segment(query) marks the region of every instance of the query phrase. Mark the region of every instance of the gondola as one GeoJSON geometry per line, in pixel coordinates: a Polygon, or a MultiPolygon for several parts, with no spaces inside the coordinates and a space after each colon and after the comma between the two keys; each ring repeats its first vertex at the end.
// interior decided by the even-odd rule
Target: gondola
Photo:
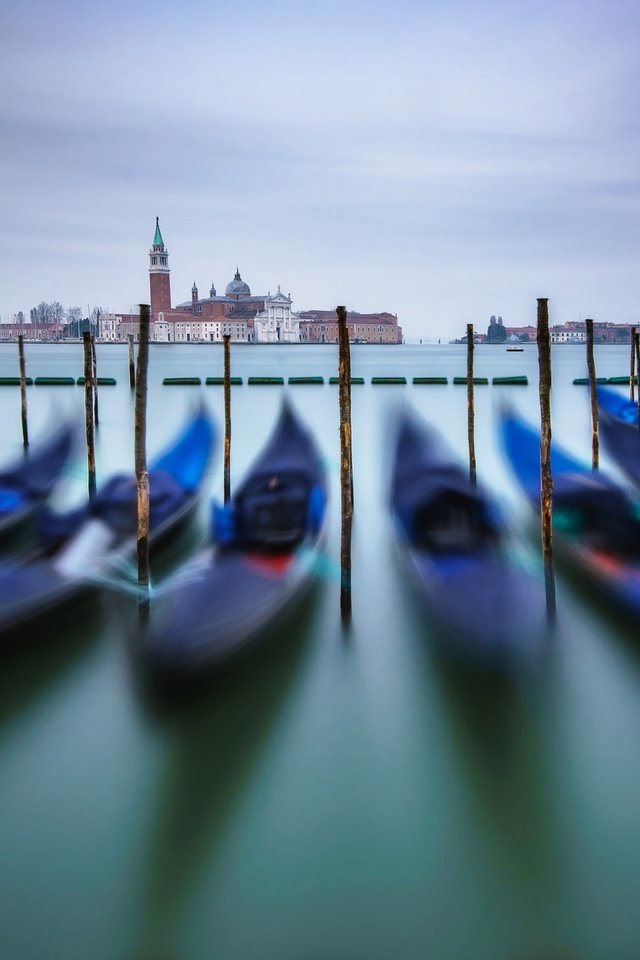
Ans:
{"type": "Polygon", "coordinates": [[[544,631],[544,599],[540,581],[527,567],[527,562],[511,541],[506,524],[496,502],[471,481],[467,471],[457,463],[437,433],[418,421],[414,415],[405,410],[400,418],[397,429],[391,479],[391,510],[413,581],[435,627],[434,636],[442,640],[442,649],[453,658],[477,665],[500,667],[516,660],[526,659],[536,651],[544,631]]]}
{"type": "Polygon", "coordinates": [[[178,681],[223,665],[259,638],[284,614],[312,582],[325,522],[327,494],[325,470],[319,449],[310,433],[286,402],[269,440],[226,507],[214,507],[213,541],[186,569],[172,579],[153,596],[149,626],[138,639],[138,652],[145,669],[157,679],[178,681]]]}
{"type": "Polygon", "coordinates": [[[73,448],[75,431],[70,421],[62,424],[45,440],[31,445],[20,458],[7,467],[0,471],[0,541],[6,541],[31,520],[47,498],[69,459],[73,448]]]}
{"type": "MultiPolygon", "coordinates": [[[[23,628],[57,610],[89,587],[114,574],[122,563],[135,555],[137,518],[137,487],[134,474],[119,474],[110,478],[89,504],[66,514],[49,515],[48,522],[51,545],[49,557],[20,564],[8,562],[0,563],[0,632],[7,633],[23,628]]],[[[171,446],[149,464],[150,516],[150,544],[156,546],[184,522],[195,507],[211,454],[214,435],[212,422],[204,406],[200,406],[171,446]]]]}
{"type": "MultiPolygon", "coordinates": [[[[552,443],[551,459],[553,486],[553,519],[554,545],[570,561],[572,569],[578,570],[626,612],[636,616],[640,613],[640,526],[639,505],[622,486],[601,471],[595,471],[552,443]]],[[[511,411],[505,410],[502,415],[501,432],[506,456],[517,480],[533,509],[540,510],[540,433],[526,424],[511,411]]]]}
{"type": "Polygon", "coordinates": [[[597,394],[600,429],[605,449],[634,483],[640,484],[640,430],[638,424],[638,405],[610,388],[598,387],[597,394]]]}

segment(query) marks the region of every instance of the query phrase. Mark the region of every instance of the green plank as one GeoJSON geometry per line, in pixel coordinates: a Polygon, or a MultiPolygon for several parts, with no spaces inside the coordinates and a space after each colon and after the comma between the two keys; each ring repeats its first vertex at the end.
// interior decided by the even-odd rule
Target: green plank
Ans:
{"type": "Polygon", "coordinates": [[[54,385],[58,386],[75,385],[75,377],[35,377],[35,385],[54,385]]]}
{"type": "Polygon", "coordinates": [[[290,385],[307,384],[313,384],[320,385],[324,384],[324,377],[320,376],[293,376],[288,378],[288,382],[290,385]]]}
{"type": "MultiPolygon", "coordinates": [[[[610,384],[629,385],[630,381],[630,376],[623,376],[609,377],[606,382],[610,384]]],[[[638,381],[638,376],[634,377],[634,381],[637,385],[638,381]]]]}
{"type": "Polygon", "coordinates": [[[183,377],[181,378],[163,378],[163,385],[201,385],[201,377],[183,377]]]}
{"type": "Polygon", "coordinates": [[[392,384],[397,385],[403,385],[407,383],[406,377],[371,377],[371,384],[381,384],[388,385],[392,384]]]}
{"type": "MultiPolygon", "coordinates": [[[[589,385],[589,378],[576,378],[572,381],[574,385],[589,385]]],[[[607,383],[609,378],[603,377],[596,377],[596,383],[607,383]]]]}
{"type": "MultiPolygon", "coordinates": [[[[352,385],[364,385],[366,380],[362,377],[352,377],[350,381],[352,385]]],[[[339,378],[334,376],[329,378],[329,383],[333,385],[339,384],[339,378]]]]}
{"type": "Polygon", "coordinates": [[[449,382],[447,377],[414,377],[412,381],[413,384],[422,385],[445,385],[449,382]]]}
{"type": "MultiPolygon", "coordinates": [[[[98,386],[116,385],[116,379],[109,377],[98,377],[97,382],[98,386]]],[[[84,385],[85,381],[84,376],[77,378],[77,385],[84,385]]]]}
{"type": "Polygon", "coordinates": [[[528,377],[525,375],[516,375],[518,376],[495,377],[491,380],[493,385],[528,385],[528,377]]]}
{"type": "MultiPolygon", "coordinates": [[[[224,377],[207,377],[205,381],[205,385],[218,385],[216,386],[224,385],[224,377]]],[[[229,378],[230,385],[234,386],[243,385],[243,379],[244,378],[240,377],[233,376],[229,378]]]]}
{"type": "MultiPolygon", "coordinates": [[[[473,377],[473,384],[478,385],[489,385],[489,379],[484,377],[473,377]]],[[[453,383],[459,385],[467,385],[467,377],[453,377],[453,383]]]]}
{"type": "MultiPolygon", "coordinates": [[[[0,386],[19,386],[21,381],[20,382],[20,377],[0,377],[0,386]]],[[[25,385],[32,385],[34,380],[30,377],[25,377],[25,385]]]]}
{"type": "Polygon", "coordinates": [[[284,385],[284,377],[263,377],[256,376],[248,378],[248,385],[284,385]]]}

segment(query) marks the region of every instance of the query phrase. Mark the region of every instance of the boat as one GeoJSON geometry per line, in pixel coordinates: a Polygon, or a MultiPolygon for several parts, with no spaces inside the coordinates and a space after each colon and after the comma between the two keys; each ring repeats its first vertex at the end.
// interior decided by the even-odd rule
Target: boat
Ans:
{"type": "Polygon", "coordinates": [[[419,422],[413,413],[404,411],[397,427],[391,479],[391,508],[402,549],[417,591],[437,629],[434,635],[442,639],[441,649],[454,658],[478,665],[501,667],[514,660],[526,658],[535,651],[544,632],[544,597],[540,579],[527,569],[528,562],[517,550],[497,502],[470,480],[468,472],[458,463],[436,431],[419,422]]]}
{"type": "Polygon", "coordinates": [[[68,462],[74,445],[75,431],[71,421],[65,421],[49,435],[47,439],[28,447],[22,456],[0,472],[0,540],[5,541],[31,520],[50,494],[63,469],[68,462]]]}
{"type": "Polygon", "coordinates": [[[525,349],[521,346],[509,346],[506,348],[507,352],[521,352],[525,349]]]}
{"type": "MultiPolygon", "coordinates": [[[[0,632],[6,633],[19,629],[57,610],[92,586],[102,583],[117,575],[122,565],[135,555],[137,528],[137,486],[134,474],[122,473],[111,477],[87,505],[64,514],[49,514],[47,519],[50,547],[46,560],[40,556],[21,564],[8,561],[0,563],[0,632]]],[[[174,442],[149,464],[150,528],[149,545],[156,547],[187,519],[195,507],[211,455],[214,437],[213,424],[204,406],[200,404],[174,442]]]]}
{"type": "Polygon", "coordinates": [[[325,467],[314,438],[286,401],[270,438],[226,506],[213,506],[213,540],[186,569],[167,581],[153,597],[148,628],[138,636],[140,657],[148,676],[164,680],[179,681],[222,666],[264,636],[270,627],[288,612],[313,581],[325,526],[327,494],[325,467]]]}
{"type": "MultiPolygon", "coordinates": [[[[562,449],[554,441],[551,452],[553,487],[553,522],[554,544],[560,554],[570,562],[571,568],[577,570],[626,612],[636,616],[640,613],[640,506],[624,487],[602,471],[593,469],[562,449]]],[[[540,512],[540,432],[528,425],[512,411],[505,409],[502,414],[501,431],[504,450],[512,471],[532,508],[540,512]]]]}
{"type": "Polygon", "coordinates": [[[620,467],[634,483],[640,484],[640,431],[638,423],[638,404],[628,399],[610,388],[597,387],[597,395],[600,430],[605,448],[620,467]]]}

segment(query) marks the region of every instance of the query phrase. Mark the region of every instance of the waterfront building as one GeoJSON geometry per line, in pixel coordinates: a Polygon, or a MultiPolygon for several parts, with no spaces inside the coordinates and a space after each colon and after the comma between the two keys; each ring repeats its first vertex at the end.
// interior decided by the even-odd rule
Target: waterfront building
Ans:
{"type": "MultiPolygon", "coordinates": [[[[397,316],[388,312],[363,314],[350,310],[347,315],[347,326],[350,342],[355,343],[402,343],[402,329],[398,324],[397,316]]],[[[338,324],[335,310],[308,310],[299,313],[302,342],[313,343],[333,343],[338,341],[338,324]]]]}

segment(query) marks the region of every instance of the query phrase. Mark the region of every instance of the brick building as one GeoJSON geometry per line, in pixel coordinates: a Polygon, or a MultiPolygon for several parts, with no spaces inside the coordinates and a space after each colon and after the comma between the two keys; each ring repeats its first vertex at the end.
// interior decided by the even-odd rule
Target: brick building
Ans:
{"type": "MultiPolygon", "coordinates": [[[[397,316],[387,312],[366,314],[350,311],[347,315],[347,325],[350,342],[355,343],[402,343],[402,328],[398,326],[397,316]]],[[[338,328],[335,310],[312,310],[300,312],[301,342],[316,343],[330,343],[338,341],[338,328]]]]}

